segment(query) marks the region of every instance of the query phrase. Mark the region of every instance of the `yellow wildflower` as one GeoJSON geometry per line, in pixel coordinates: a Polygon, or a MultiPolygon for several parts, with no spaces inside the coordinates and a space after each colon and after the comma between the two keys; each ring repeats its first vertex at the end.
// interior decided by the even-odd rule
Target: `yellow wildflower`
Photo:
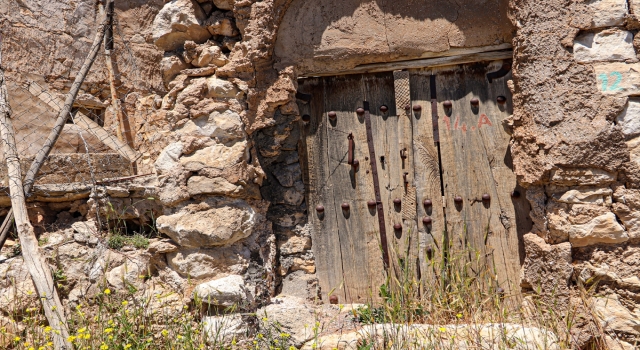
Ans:
{"type": "Polygon", "coordinates": [[[442,332],[446,332],[446,328],[442,327],[441,327],[438,329],[442,332]]]}
{"type": "Polygon", "coordinates": [[[164,328],[161,332],[162,336],[166,337],[168,335],[168,331],[165,329],[164,328]]]}
{"type": "Polygon", "coordinates": [[[79,333],[84,333],[86,331],[86,327],[85,327],[78,329],[77,333],[78,332],[79,333]]]}
{"type": "Polygon", "coordinates": [[[122,301],[122,305],[124,306],[128,305],[128,301],[124,300],[126,301],[122,301]]]}
{"type": "Polygon", "coordinates": [[[132,345],[130,344],[126,344],[124,347],[124,349],[127,349],[131,348],[132,345]]]}
{"type": "Polygon", "coordinates": [[[111,290],[107,288],[107,289],[104,290],[104,294],[106,295],[110,295],[111,294],[111,290]]]}
{"type": "Polygon", "coordinates": [[[109,346],[104,343],[102,343],[100,347],[100,350],[108,350],[109,346]]]}
{"type": "Polygon", "coordinates": [[[76,337],[77,336],[70,336],[66,339],[70,342],[71,342],[75,341],[76,337]]]}
{"type": "Polygon", "coordinates": [[[50,326],[46,326],[44,329],[45,332],[48,333],[51,331],[51,327],[50,326]]]}
{"type": "Polygon", "coordinates": [[[14,342],[17,342],[21,340],[21,338],[17,336],[14,338],[14,342]]]}
{"type": "Polygon", "coordinates": [[[84,334],[84,339],[88,339],[87,340],[91,338],[91,335],[89,333],[85,333],[87,334],[84,334]]]}

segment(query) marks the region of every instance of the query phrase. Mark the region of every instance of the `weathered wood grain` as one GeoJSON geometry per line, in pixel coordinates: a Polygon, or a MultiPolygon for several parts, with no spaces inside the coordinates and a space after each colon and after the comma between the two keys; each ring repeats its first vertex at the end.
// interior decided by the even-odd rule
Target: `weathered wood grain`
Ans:
{"type": "Polygon", "coordinates": [[[366,98],[361,76],[325,78],[325,112],[334,111],[337,115],[335,121],[329,123],[327,129],[329,182],[333,185],[333,189],[342,257],[344,279],[347,302],[365,302],[369,300],[377,300],[379,287],[384,281],[384,271],[380,247],[378,222],[376,216],[371,214],[367,204],[374,196],[373,185],[367,160],[368,156],[367,139],[363,116],[356,113],[356,109],[363,106],[363,102],[366,98]],[[352,167],[348,162],[349,143],[348,134],[354,135],[354,157],[359,163],[359,167],[352,167]],[[349,209],[344,211],[341,207],[343,203],[349,205],[349,209]]]}
{"type": "MultiPolygon", "coordinates": [[[[438,102],[438,113],[443,116],[439,128],[448,231],[452,242],[451,256],[467,256],[471,267],[471,273],[480,276],[484,280],[490,278],[494,280],[493,286],[503,288],[508,291],[514,291],[518,281],[519,259],[517,245],[510,241],[510,234],[500,219],[514,215],[513,203],[505,198],[510,193],[505,184],[514,183],[513,174],[505,170],[504,161],[508,140],[501,126],[502,114],[497,114],[496,100],[488,94],[490,89],[485,76],[490,70],[485,63],[467,65],[435,70],[438,102]],[[449,100],[453,108],[443,108],[443,102],[449,100]],[[463,197],[462,203],[454,203],[455,196],[463,197]],[[481,200],[484,193],[492,198],[488,201],[481,200]],[[474,98],[479,100],[478,106],[474,107],[471,102],[474,98]]],[[[505,80],[499,79],[492,84],[505,84],[505,80]]]]}
{"type": "Polygon", "coordinates": [[[432,95],[431,82],[431,69],[422,69],[410,71],[410,85],[412,104],[421,106],[421,110],[417,112],[411,111],[413,126],[413,146],[415,182],[417,198],[417,215],[419,235],[419,256],[421,267],[422,280],[426,283],[440,275],[444,262],[443,242],[446,236],[445,231],[446,230],[441,188],[439,156],[433,131],[433,123],[431,109],[431,99],[432,95]],[[428,216],[433,222],[429,225],[424,225],[421,220],[428,216]],[[424,206],[424,200],[431,200],[432,206],[424,206]]]}
{"type": "Polygon", "coordinates": [[[325,303],[329,302],[329,298],[334,295],[338,297],[338,302],[346,301],[345,289],[343,283],[343,274],[342,257],[340,245],[340,237],[338,229],[335,202],[333,194],[333,184],[330,179],[328,156],[327,135],[328,120],[324,107],[324,81],[320,79],[308,79],[300,88],[301,92],[311,94],[312,98],[308,104],[299,104],[300,112],[311,116],[310,122],[302,127],[303,147],[302,163],[307,197],[308,217],[313,228],[312,233],[312,250],[316,259],[316,273],[318,277],[322,298],[325,303]],[[320,213],[315,209],[321,205],[325,211],[320,213]]]}

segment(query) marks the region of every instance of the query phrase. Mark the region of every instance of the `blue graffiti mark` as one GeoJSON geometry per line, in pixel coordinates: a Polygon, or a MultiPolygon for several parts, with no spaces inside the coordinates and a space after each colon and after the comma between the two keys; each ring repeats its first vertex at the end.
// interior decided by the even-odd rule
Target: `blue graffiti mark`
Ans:
{"type": "Polygon", "coordinates": [[[614,92],[624,90],[620,85],[624,76],[621,73],[616,71],[617,72],[612,72],[607,75],[606,73],[602,73],[598,75],[598,80],[602,80],[602,85],[601,90],[604,92],[609,91],[614,92]],[[612,85],[609,85],[609,78],[615,79],[612,85]]]}

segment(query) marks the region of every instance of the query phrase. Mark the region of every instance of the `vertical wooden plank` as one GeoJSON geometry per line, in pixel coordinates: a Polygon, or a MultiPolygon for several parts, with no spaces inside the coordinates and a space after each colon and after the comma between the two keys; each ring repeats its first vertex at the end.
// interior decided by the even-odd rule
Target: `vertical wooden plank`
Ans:
{"type": "Polygon", "coordinates": [[[431,81],[431,69],[410,71],[410,87],[412,104],[421,106],[420,111],[411,111],[413,126],[413,147],[415,183],[417,198],[417,211],[419,235],[419,255],[422,278],[425,283],[439,275],[444,262],[443,245],[445,234],[445,222],[442,198],[438,149],[435,141],[431,111],[431,100],[432,96],[431,81]],[[433,222],[429,225],[424,225],[421,220],[428,216],[433,222]],[[424,200],[431,200],[432,206],[424,206],[424,200]]]}
{"type": "MultiPolygon", "coordinates": [[[[417,248],[411,248],[417,245],[417,234],[415,234],[415,191],[412,183],[413,171],[410,158],[402,159],[400,151],[411,146],[412,135],[407,135],[407,123],[411,123],[406,116],[402,117],[397,109],[395,101],[395,86],[393,73],[380,73],[366,76],[365,83],[368,98],[371,104],[371,115],[374,143],[376,152],[381,195],[384,207],[386,228],[390,259],[390,270],[396,278],[400,278],[406,274],[415,275],[416,271],[415,259],[417,248]],[[406,187],[403,176],[406,171],[409,182],[406,187]],[[382,106],[388,107],[386,113],[381,110],[382,106]],[[400,225],[401,229],[395,229],[396,225],[400,225]],[[400,199],[399,205],[393,202],[400,199]]],[[[413,152],[407,149],[407,155],[413,152]]]]}
{"type": "Polygon", "coordinates": [[[495,251],[493,257],[496,268],[498,285],[519,300],[519,273],[524,254],[522,244],[522,235],[531,229],[531,221],[528,217],[530,208],[523,189],[518,187],[514,172],[509,144],[510,136],[502,126],[502,121],[513,113],[512,97],[507,85],[507,81],[512,78],[510,73],[503,77],[495,79],[482,81],[480,76],[489,72],[497,71],[502,67],[503,61],[497,61],[487,65],[475,67],[478,72],[473,72],[475,89],[483,90],[482,86],[486,87],[486,100],[482,100],[479,109],[480,117],[487,116],[483,123],[490,123],[494,127],[479,128],[479,135],[487,151],[490,161],[492,173],[496,189],[496,196],[492,198],[491,205],[499,211],[499,223],[488,238],[488,244],[497,248],[500,247],[500,251],[495,251]],[[512,191],[518,191],[521,196],[512,196],[512,191]]]}
{"type": "Polygon", "coordinates": [[[329,123],[327,133],[329,156],[329,181],[333,186],[337,222],[340,235],[344,280],[346,291],[346,301],[362,303],[372,299],[377,301],[379,287],[384,281],[384,269],[380,247],[378,222],[376,217],[367,206],[367,202],[375,198],[368,159],[367,139],[363,116],[356,113],[357,108],[362,107],[365,93],[361,75],[325,78],[325,111],[334,111],[337,115],[336,120],[329,123]],[[348,137],[351,133],[354,139],[354,157],[359,163],[359,167],[352,167],[348,162],[349,142],[348,137]],[[349,209],[344,211],[341,207],[343,203],[349,205],[349,209]]]}
{"type": "MultiPolygon", "coordinates": [[[[471,100],[480,97],[471,80],[467,75],[466,66],[458,66],[451,68],[436,69],[436,84],[438,104],[438,114],[443,116],[443,122],[439,124],[440,145],[448,232],[451,243],[451,256],[455,259],[468,257],[472,274],[486,273],[487,265],[487,253],[493,253],[493,247],[487,248],[487,239],[490,231],[492,214],[485,206],[481,199],[484,193],[492,194],[494,185],[491,179],[489,158],[479,137],[478,112],[471,104],[471,100]],[[452,108],[444,108],[442,102],[450,100],[452,108]],[[456,197],[461,198],[461,202],[455,202],[456,197]]],[[[489,126],[480,124],[480,128],[489,126]]]]}
{"type": "MultiPolygon", "coordinates": [[[[486,74],[490,71],[486,63],[474,63],[469,65],[438,69],[436,81],[438,93],[438,113],[443,116],[439,127],[446,206],[447,224],[453,243],[453,256],[457,250],[469,255],[472,273],[489,275],[481,276],[484,281],[488,276],[494,279],[493,287],[501,287],[508,291],[516,291],[520,264],[517,246],[517,234],[509,232],[509,217],[515,217],[515,211],[506,184],[515,183],[515,179],[509,169],[504,165],[509,139],[502,128],[501,122],[504,115],[496,105],[495,97],[491,96],[486,74]],[[444,101],[451,101],[451,108],[444,108],[444,101]],[[455,203],[454,197],[462,197],[462,203],[455,203]],[[491,200],[481,200],[485,194],[490,196],[491,200]],[[478,101],[477,105],[471,104],[474,99],[478,101]]],[[[509,96],[506,88],[495,88],[497,92],[509,96]]],[[[505,84],[504,80],[493,84],[505,84]]]]}
{"type": "Polygon", "coordinates": [[[307,114],[311,117],[309,123],[302,126],[303,150],[299,153],[304,154],[302,160],[308,210],[308,218],[312,226],[312,250],[316,259],[316,272],[321,290],[321,297],[325,303],[329,303],[329,294],[337,296],[340,302],[347,300],[343,284],[343,273],[342,258],[335,203],[329,168],[327,137],[328,120],[324,108],[324,81],[320,79],[307,79],[300,86],[300,92],[311,94],[312,100],[307,104],[299,104],[301,114],[307,114]],[[315,209],[319,206],[323,207],[324,211],[320,213],[315,209]]]}

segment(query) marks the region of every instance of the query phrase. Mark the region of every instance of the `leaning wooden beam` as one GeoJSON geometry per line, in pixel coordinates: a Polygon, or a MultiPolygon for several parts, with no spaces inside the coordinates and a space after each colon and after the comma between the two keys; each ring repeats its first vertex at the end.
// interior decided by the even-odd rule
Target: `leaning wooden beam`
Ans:
{"type": "MultiPolygon", "coordinates": [[[[59,113],[55,124],[43,146],[38,152],[25,177],[24,182],[24,193],[28,195],[35,181],[36,176],[52,149],[60,135],[69,116],[73,105],[81,86],[85,79],[88,72],[95,60],[101,45],[105,32],[106,24],[109,19],[105,17],[104,21],[99,26],[94,41],[89,52],[68,93],[64,104],[59,113]]],[[[5,218],[1,227],[0,237],[7,234],[5,232],[9,230],[14,219],[13,207],[5,218]]]]}
{"type": "MultiPolygon", "coordinates": [[[[108,147],[122,156],[131,162],[135,162],[141,155],[128,145],[111,134],[106,130],[81,112],[77,112],[74,117],[74,123],[81,128],[96,137],[108,147]]],[[[59,111],[63,102],[55,97],[46,89],[34,82],[30,82],[28,86],[28,91],[48,105],[55,111],[59,111]]]]}
{"type": "Polygon", "coordinates": [[[72,344],[67,340],[69,333],[62,304],[55,288],[51,270],[40,253],[36,236],[28,217],[20,164],[17,152],[13,127],[9,118],[10,112],[3,70],[0,67],[0,134],[5,160],[7,164],[11,202],[24,261],[32,279],[40,299],[48,322],[53,331],[52,335],[55,349],[73,349],[72,344]]]}
{"type": "MultiPolygon", "coordinates": [[[[115,76],[113,65],[114,58],[112,55],[114,43],[113,32],[113,20],[115,0],[109,0],[106,4],[106,14],[109,21],[105,34],[104,40],[105,52],[105,60],[108,73],[113,108],[117,117],[117,126],[116,130],[117,136],[120,141],[126,140],[127,145],[132,149],[134,146],[133,137],[131,133],[131,127],[128,118],[124,114],[122,110],[121,102],[117,95],[115,76]]],[[[135,159],[131,163],[133,175],[137,175],[137,165],[135,159]]]]}

